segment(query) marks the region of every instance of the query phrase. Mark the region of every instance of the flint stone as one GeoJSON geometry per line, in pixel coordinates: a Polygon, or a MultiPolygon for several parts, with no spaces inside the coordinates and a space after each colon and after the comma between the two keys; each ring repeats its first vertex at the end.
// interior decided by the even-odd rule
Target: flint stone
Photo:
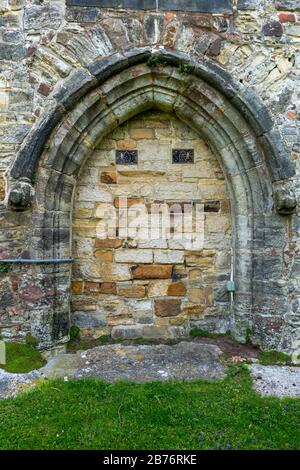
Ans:
{"type": "Polygon", "coordinates": [[[24,13],[24,30],[36,30],[40,31],[46,28],[56,30],[60,26],[62,19],[60,10],[57,5],[34,5],[25,8],[24,13]]]}

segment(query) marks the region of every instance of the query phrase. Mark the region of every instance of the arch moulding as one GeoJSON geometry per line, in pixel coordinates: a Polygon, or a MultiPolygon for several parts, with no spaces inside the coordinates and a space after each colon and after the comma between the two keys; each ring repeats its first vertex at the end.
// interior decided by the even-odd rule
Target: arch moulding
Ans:
{"type": "MultiPolygon", "coordinates": [[[[238,339],[243,340],[250,334],[255,342],[264,347],[291,351],[296,332],[291,319],[287,314],[287,280],[284,273],[284,261],[280,256],[270,259],[270,249],[284,237],[288,222],[286,216],[295,210],[296,204],[290,181],[294,173],[293,165],[270,115],[265,107],[253,93],[232,79],[228,73],[203,56],[196,62],[184,54],[172,51],[141,48],[96,61],[86,69],[77,69],[53,94],[54,105],[37,123],[20,150],[7,176],[9,185],[8,206],[13,210],[32,210],[32,236],[30,257],[35,258],[54,259],[71,257],[71,225],[73,196],[77,177],[86,160],[102,138],[125,121],[144,111],[154,108],[174,114],[201,135],[212,149],[223,170],[231,198],[233,230],[233,269],[235,281],[235,293],[230,328],[238,339]],[[36,181],[33,188],[33,177],[36,181]]],[[[52,294],[38,301],[31,313],[33,334],[39,338],[41,347],[49,347],[68,340],[70,301],[70,282],[71,268],[67,265],[40,268],[39,276],[52,278],[52,294]]]]}

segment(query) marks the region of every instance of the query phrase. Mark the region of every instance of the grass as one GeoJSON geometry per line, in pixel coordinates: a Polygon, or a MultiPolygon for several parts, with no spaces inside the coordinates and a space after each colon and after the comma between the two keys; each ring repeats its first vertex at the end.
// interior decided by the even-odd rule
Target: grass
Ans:
{"type": "Polygon", "coordinates": [[[212,333],[206,330],[201,329],[197,327],[195,327],[190,330],[190,337],[194,338],[197,337],[203,337],[215,339],[215,338],[227,336],[224,334],[216,333],[212,333]]]}
{"type": "Polygon", "coordinates": [[[285,364],[291,364],[291,357],[286,354],[282,352],[274,351],[261,351],[258,358],[260,363],[264,365],[285,364]]]}
{"type": "Polygon", "coordinates": [[[37,350],[32,346],[25,344],[10,342],[5,343],[6,347],[6,364],[0,364],[0,368],[1,368],[8,372],[15,373],[25,373],[37,369],[41,368],[45,363],[45,361],[38,350],[37,350]]]}
{"type": "Polygon", "coordinates": [[[200,381],[188,382],[158,382],[139,384],[121,382],[110,384],[90,379],[66,382],[60,381],[50,381],[42,384],[32,391],[12,399],[0,401],[0,449],[104,449],[108,450],[121,449],[158,449],[162,450],[173,449],[300,449],[300,399],[278,399],[269,397],[261,398],[252,390],[249,374],[243,367],[232,367],[225,381],[215,382],[200,381]]]}

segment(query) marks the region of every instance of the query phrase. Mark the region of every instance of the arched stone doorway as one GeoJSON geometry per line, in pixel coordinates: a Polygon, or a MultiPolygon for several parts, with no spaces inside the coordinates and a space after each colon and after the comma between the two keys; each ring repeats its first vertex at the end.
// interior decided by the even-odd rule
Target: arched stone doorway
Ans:
{"type": "Polygon", "coordinates": [[[231,276],[231,224],[230,201],[224,177],[218,162],[210,149],[199,135],[173,115],[153,109],[126,122],[101,141],[84,166],[78,179],[75,195],[73,217],[73,255],[75,259],[72,278],[72,322],[81,328],[81,334],[96,336],[112,333],[116,337],[139,337],[160,338],[185,336],[188,328],[196,325],[214,331],[225,332],[230,330],[231,316],[230,297],[225,287],[231,276]],[[125,153],[136,155],[136,161],[117,160],[125,153]],[[122,209],[121,202],[127,206],[122,209]]]}
{"type": "MultiPolygon", "coordinates": [[[[201,57],[196,64],[183,54],[145,48],[99,61],[86,69],[78,69],[54,95],[55,107],[40,122],[21,150],[10,174],[11,191],[9,200],[12,206],[18,203],[18,196],[30,183],[24,179],[35,176],[37,181],[33,214],[32,257],[53,258],[68,258],[71,254],[71,235],[72,201],[78,175],[85,162],[104,137],[128,120],[142,112],[155,108],[175,115],[200,135],[210,145],[226,179],[231,201],[233,238],[235,290],[231,329],[237,338],[243,340],[249,335],[263,347],[294,350],[298,336],[297,327],[288,311],[287,296],[288,290],[282,242],[288,235],[288,218],[277,214],[288,214],[295,208],[294,199],[289,189],[288,180],[294,173],[293,166],[281,142],[280,137],[266,109],[250,92],[231,80],[230,76],[214,64],[201,57]]],[[[33,334],[39,337],[41,346],[49,346],[68,340],[70,297],[70,267],[56,266],[48,269],[47,279],[52,279],[53,294],[31,310],[33,334]]]]}

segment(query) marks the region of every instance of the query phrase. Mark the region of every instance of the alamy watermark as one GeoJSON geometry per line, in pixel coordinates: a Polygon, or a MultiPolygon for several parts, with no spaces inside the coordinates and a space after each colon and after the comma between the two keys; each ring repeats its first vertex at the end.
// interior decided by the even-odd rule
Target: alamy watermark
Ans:
{"type": "Polygon", "coordinates": [[[149,204],[142,202],[136,202],[132,204],[132,199],[124,197],[119,197],[117,207],[109,203],[103,203],[98,207],[95,215],[99,220],[96,229],[97,238],[106,239],[121,238],[127,240],[134,240],[138,242],[148,242],[172,240],[179,242],[183,249],[202,249],[204,244],[204,204],[201,203],[189,202],[180,203],[156,202],[149,204]]]}

